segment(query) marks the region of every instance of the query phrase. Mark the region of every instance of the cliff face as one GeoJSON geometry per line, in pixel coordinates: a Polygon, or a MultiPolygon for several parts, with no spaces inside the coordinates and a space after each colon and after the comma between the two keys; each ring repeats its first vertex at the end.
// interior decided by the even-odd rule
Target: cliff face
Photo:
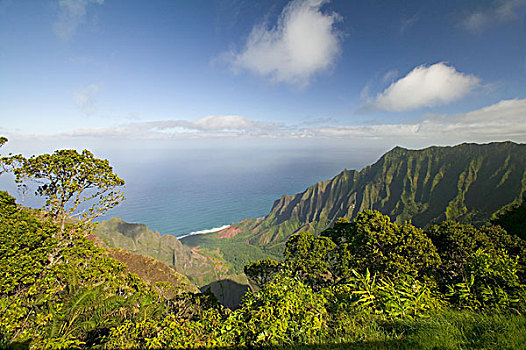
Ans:
{"type": "Polygon", "coordinates": [[[116,247],[152,257],[169,265],[181,268],[192,260],[192,252],[184,248],[180,242],[176,237],[169,235],[161,236],[158,232],[154,232],[148,228],[145,224],[128,223],[119,218],[113,218],[98,225],[96,235],[104,241],[109,247],[116,247]]]}
{"type": "Polygon", "coordinates": [[[160,261],[174,269],[176,271],[189,277],[197,285],[204,285],[221,278],[228,273],[228,266],[222,261],[196,247],[191,247],[183,246],[181,242],[175,236],[169,235],[162,235],[149,229],[146,225],[142,224],[128,223],[119,218],[113,218],[99,224],[94,234],[108,246],[112,248],[119,248],[137,254],[149,256],[160,261]]]}
{"type": "Polygon", "coordinates": [[[269,247],[283,243],[294,232],[307,229],[319,231],[327,227],[340,217],[353,218],[364,209],[377,209],[399,223],[410,219],[414,225],[423,227],[447,219],[480,224],[489,220],[494,213],[502,207],[520,199],[526,190],[526,145],[509,142],[485,144],[463,144],[452,147],[432,147],[421,150],[410,150],[397,147],[385,154],[374,164],[359,171],[345,170],[330,180],[318,183],[308,188],[304,192],[291,196],[285,195],[275,202],[270,214],[251,228],[253,235],[250,240],[253,244],[269,247]]]}
{"type": "MultiPolygon", "coordinates": [[[[196,293],[200,290],[191,282],[187,276],[182,273],[175,271],[175,269],[162,262],[147,255],[137,254],[125,249],[116,248],[115,244],[111,249],[100,237],[93,234],[88,234],[87,239],[94,242],[95,245],[106,250],[109,256],[125,264],[128,272],[136,274],[144,281],[152,285],[158,282],[165,282],[173,286],[165,289],[164,294],[167,298],[171,298],[183,292],[189,292],[196,293]]],[[[106,242],[114,244],[113,240],[108,240],[106,236],[106,242]]],[[[113,220],[113,223],[121,220],[113,220]]]]}
{"type": "Polygon", "coordinates": [[[177,272],[165,264],[153,258],[144,255],[136,254],[120,249],[109,249],[108,252],[111,257],[127,265],[127,271],[138,275],[142,280],[152,284],[159,282],[166,282],[175,287],[173,288],[168,288],[164,291],[165,295],[168,299],[172,298],[182,292],[187,292],[198,293],[199,289],[195,285],[191,283],[187,276],[177,272]]]}

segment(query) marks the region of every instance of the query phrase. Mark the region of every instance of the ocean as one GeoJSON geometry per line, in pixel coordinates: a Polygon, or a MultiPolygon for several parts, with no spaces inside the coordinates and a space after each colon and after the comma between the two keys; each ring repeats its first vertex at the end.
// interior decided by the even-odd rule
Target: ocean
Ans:
{"type": "MultiPolygon", "coordinates": [[[[143,223],[153,230],[161,233],[179,236],[215,230],[247,218],[258,218],[268,214],[274,202],[284,194],[293,194],[304,191],[307,187],[319,181],[330,179],[344,169],[359,169],[375,160],[378,152],[365,153],[349,150],[326,153],[313,150],[295,150],[270,152],[251,149],[243,150],[221,150],[199,149],[174,152],[165,150],[129,154],[125,152],[112,152],[109,158],[117,174],[127,182],[124,191],[126,197],[125,201],[102,216],[98,221],[119,217],[128,222],[143,223]]],[[[1,188],[6,189],[21,202],[22,198],[14,186],[10,175],[1,175],[0,180],[1,188]]],[[[29,194],[24,197],[24,205],[37,207],[42,203],[29,194]]]]}

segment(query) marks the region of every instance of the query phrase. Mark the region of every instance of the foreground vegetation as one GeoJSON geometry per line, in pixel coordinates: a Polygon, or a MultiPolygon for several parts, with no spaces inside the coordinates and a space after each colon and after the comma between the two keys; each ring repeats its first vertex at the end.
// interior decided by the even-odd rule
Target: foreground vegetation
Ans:
{"type": "MultiPolygon", "coordinates": [[[[162,282],[146,283],[137,276],[126,271],[126,266],[110,257],[109,251],[96,245],[90,240],[92,227],[87,221],[64,220],[63,209],[42,211],[21,208],[7,192],[0,192],[0,348],[184,348],[235,347],[389,349],[525,349],[526,342],[526,243],[523,239],[526,225],[524,202],[480,228],[447,220],[424,231],[407,222],[399,225],[377,211],[364,210],[352,222],[342,219],[318,236],[304,231],[293,235],[287,240],[283,261],[268,259],[253,262],[245,267],[245,273],[258,288],[246,294],[240,307],[235,310],[224,309],[211,294],[187,293],[182,286],[162,282]]],[[[15,163],[4,160],[7,168],[15,163]]]]}
{"type": "Polygon", "coordinates": [[[210,295],[187,293],[162,283],[146,284],[135,275],[125,272],[125,266],[109,257],[107,252],[86,239],[86,232],[71,224],[60,234],[61,227],[41,215],[18,207],[7,193],[0,191],[0,291],[0,344],[4,347],[28,346],[32,348],[164,348],[261,346],[332,345],[343,348],[387,347],[460,349],[467,348],[499,348],[522,349],[526,344],[526,289],[524,283],[524,241],[493,225],[477,229],[470,226],[447,222],[424,232],[408,224],[399,227],[377,212],[365,212],[351,223],[342,221],[319,237],[304,232],[293,236],[288,240],[285,263],[267,260],[251,263],[246,272],[261,288],[257,291],[247,293],[240,308],[233,311],[224,308],[210,295]],[[169,287],[177,291],[171,299],[166,298],[169,287]]]}

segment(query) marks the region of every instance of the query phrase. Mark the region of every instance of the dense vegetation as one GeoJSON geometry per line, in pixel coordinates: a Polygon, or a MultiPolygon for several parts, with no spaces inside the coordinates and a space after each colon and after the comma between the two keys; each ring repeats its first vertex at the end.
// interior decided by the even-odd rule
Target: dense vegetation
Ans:
{"type": "Polygon", "coordinates": [[[147,317],[156,312],[159,295],[135,276],[124,272],[125,266],[108,257],[103,250],[95,247],[92,242],[86,240],[83,233],[78,227],[67,225],[64,234],[60,234],[60,226],[47,219],[42,218],[40,214],[20,209],[6,192],[0,192],[0,268],[2,272],[0,280],[0,342],[3,346],[24,343],[29,343],[36,348],[53,347],[72,347],[97,342],[110,328],[119,324],[126,319],[147,317]]]}
{"type": "Polygon", "coordinates": [[[490,223],[478,227],[453,221],[437,223],[423,230],[407,222],[398,223],[377,211],[363,210],[352,221],[340,219],[330,228],[318,234],[302,231],[291,236],[286,242],[283,258],[279,261],[268,258],[248,264],[244,271],[257,287],[246,294],[240,307],[232,311],[221,306],[211,294],[189,293],[181,286],[163,282],[146,282],[126,270],[126,266],[111,257],[110,251],[97,246],[87,238],[94,227],[82,221],[65,220],[46,211],[21,208],[7,192],[0,191],[0,348],[121,348],[288,347],[332,346],[338,348],[368,348],[463,349],[467,348],[522,349],[526,347],[526,246],[524,239],[524,205],[509,207],[490,223]]]}
{"type": "Polygon", "coordinates": [[[319,233],[335,223],[341,216],[351,220],[364,210],[371,209],[380,211],[399,224],[409,220],[419,227],[424,227],[447,220],[452,220],[480,225],[490,220],[496,211],[511,203],[518,204],[526,190],[526,145],[509,142],[496,142],[487,144],[462,144],[451,147],[431,147],[420,150],[411,150],[397,147],[386,153],[375,163],[360,170],[344,170],[332,179],[314,184],[301,193],[283,196],[275,202],[269,214],[262,220],[246,221],[235,225],[243,232],[238,235],[256,246],[281,254],[290,235],[300,231],[319,233]]]}
{"type": "Polygon", "coordinates": [[[447,221],[423,231],[408,223],[398,225],[376,211],[364,211],[352,223],[342,219],[332,228],[317,236],[304,232],[292,236],[287,243],[284,262],[277,262],[269,259],[252,263],[246,269],[247,274],[260,286],[259,290],[247,293],[240,308],[231,312],[219,305],[211,295],[186,293],[181,290],[168,300],[166,288],[178,288],[161,283],[147,284],[135,275],[125,272],[125,266],[109,257],[107,252],[86,239],[86,232],[69,224],[60,236],[60,226],[38,212],[19,208],[7,193],[0,191],[0,268],[2,272],[0,280],[0,343],[4,348],[25,345],[35,348],[98,347],[110,348],[223,347],[307,344],[365,344],[427,348],[437,345],[447,348],[507,347],[520,349],[526,345],[526,292],[524,262],[526,242],[496,226],[475,227],[447,221]]]}

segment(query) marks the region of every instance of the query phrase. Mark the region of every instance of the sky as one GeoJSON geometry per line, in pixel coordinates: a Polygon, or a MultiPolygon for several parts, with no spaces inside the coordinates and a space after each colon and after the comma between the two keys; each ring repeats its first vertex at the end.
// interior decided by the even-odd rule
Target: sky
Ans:
{"type": "Polygon", "coordinates": [[[0,0],[0,133],[11,140],[3,151],[42,152],[64,147],[93,148],[99,151],[125,149],[260,148],[281,150],[299,148],[365,148],[389,149],[397,145],[413,148],[469,142],[513,141],[526,143],[526,0],[424,1],[394,1],[308,0],[304,1],[206,0],[178,1],[140,0],[0,0]]]}

